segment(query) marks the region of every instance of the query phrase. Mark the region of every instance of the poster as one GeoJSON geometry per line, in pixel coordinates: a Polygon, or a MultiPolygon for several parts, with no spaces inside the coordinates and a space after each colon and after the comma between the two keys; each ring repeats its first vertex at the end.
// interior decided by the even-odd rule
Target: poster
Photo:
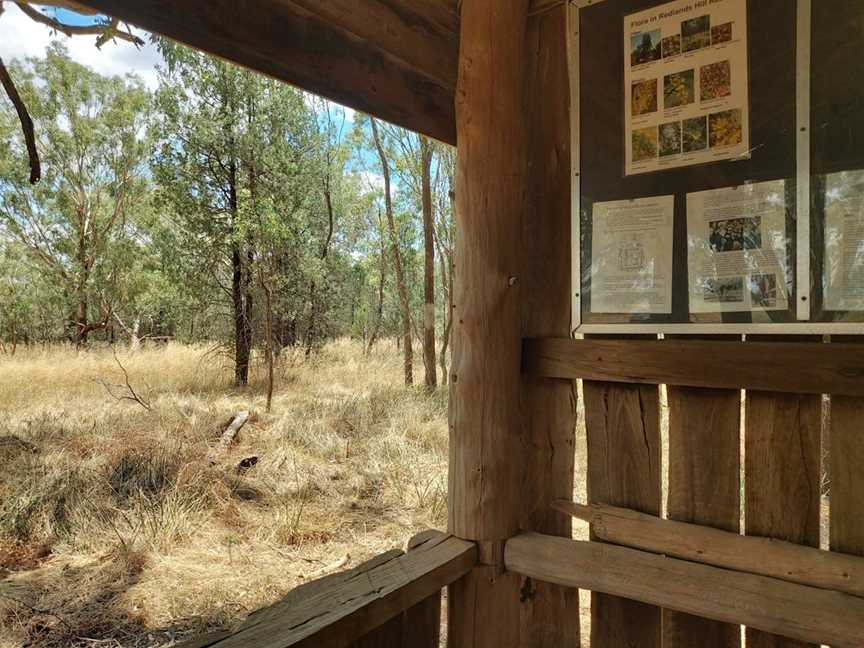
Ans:
{"type": "Polygon", "coordinates": [[[864,311],[864,171],[849,171],[831,174],[826,177],[824,278],[824,309],[832,311],[864,311]]]}
{"type": "Polygon", "coordinates": [[[725,160],[747,159],[750,151],[747,34],[747,0],[679,0],[624,17],[625,81],[625,176],[725,160]]]}
{"type": "Polygon", "coordinates": [[[786,202],[785,181],[780,180],[730,188],[687,194],[689,300],[691,313],[709,313],[786,310],[789,306],[789,287],[790,275],[787,259],[786,202]]]}
{"type": "Polygon", "coordinates": [[[591,312],[598,313],[672,313],[672,259],[674,196],[662,196],[651,198],[595,203],[593,207],[592,224],[591,312]]]}

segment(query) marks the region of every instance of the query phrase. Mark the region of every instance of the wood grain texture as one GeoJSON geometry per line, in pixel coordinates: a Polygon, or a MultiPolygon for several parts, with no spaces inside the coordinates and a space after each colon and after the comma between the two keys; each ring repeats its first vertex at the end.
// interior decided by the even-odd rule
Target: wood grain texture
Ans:
{"type": "Polygon", "coordinates": [[[675,340],[642,340],[596,339],[577,340],[547,339],[527,339],[524,344],[523,371],[529,374],[550,377],[648,384],[735,389],[751,389],[791,393],[864,395],[864,346],[846,344],[830,345],[817,342],[734,342],[675,340]]]}
{"type": "Polygon", "coordinates": [[[395,617],[367,634],[357,641],[350,644],[350,648],[407,648],[413,644],[403,643],[404,632],[406,631],[404,613],[395,617]]]}
{"type": "Polygon", "coordinates": [[[477,560],[477,549],[473,543],[439,533],[429,535],[405,555],[400,551],[388,552],[346,572],[332,575],[297,588],[277,604],[252,614],[235,632],[209,643],[195,645],[199,647],[234,648],[253,646],[260,648],[286,648],[290,647],[343,648],[361,640],[366,641],[363,646],[380,644],[373,641],[402,642],[404,624],[403,613],[439,594],[442,588],[470,573],[477,560]]]}
{"type": "MultiPolygon", "coordinates": [[[[830,550],[864,557],[864,399],[832,395],[831,404],[829,465],[830,469],[830,550]]],[[[860,337],[853,339],[841,339],[837,341],[860,344],[864,341],[860,337]]]]}
{"type": "MultiPolygon", "coordinates": [[[[667,515],[669,519],[713,527],[736,533],[740,530],[740,505],[741,391],[667,386],[669,460],[667,515]]],[[[689,648],[694,645],[703,648],[738,648],[741,644],[741,627],[670,610],[663,610],[663,648],[689,648]]],[[[710,341],[730,342],[735,340],[715,339],[710,341]]],[[[683,340],[666,337],[666,342],[683,340]]]]}
{"type": "Polygon", "coordinates": [[[329,0],[322,2],[307,0],[124,0],[81,0],[81,4],[283,81],[355,109],[454,145],[455,141],[454,98],[457,72],[458,32],[455,9],[451,3],[432,0],[329,0]]]}
{"type": "Polygon", "coordinates": [[[522,100],[524,89],[523,48],[526,32],[527,0],[517,0],[503,5],[492,0],[463,0],[459,86],[456,108],[460,142],[456,183],[456,225],[459,232],[457,239],[450,419],[449,529],[454,535],[473,540],[504,540],[517,532],[522,463],[520,457],[521,423],[519,414],[521,338],[520,290],[522,205],[525,177],[525,138],[522,100]]]}
{"type": "MultiPolygon", "coordinates": [[[[525,111],[528,134],[528,176],[521,236],[525,259],[520,279],[522,299],[522,330],[524,336],[568,335],[570,322],[570,162],[569,85],[567,61],[567,12],[563,4],[528,20],[525,61],[525,111]]],[[[576,386],[572,380],[522,376],[523,459],[525,468],[522,478],[520,528],[571,538],[572,519],[553,510],[550,505],[557,498],[573,496],[576,414],[576,386]]],[[[527,648],[579,648],[579,591],[525,579],[520,585],[520,646],[527,648]]]]}
{"type": "MultiPolygon", "coordinates": [[[[587,493],[589,501],[624,507],[659,516],[661,507],[661,452],[658,387],[654,386],[585,381],[583,385],[588,451],[587,493]]],[[[661,609],[637,601],[622,599],[604,592],[592,592],[591,648],[658,648],[661,644],[661,609]]]]}
{"type": "Polygon", "coordinates": [[[452,648],[473,648],[477,647],[510,648],[518,645],[520,628],[519,595],[520,577],[515,574],[503,572],[501,567],[484,565],[476,568],[448,588],[448,646],[452,648]]]}
{"type": "MultiPolygon", "coordinates": [[[[845,648],[860,646],[864,630],[864,599],[833,591],[808,587],[761,576],[726,570],[617,546],[592,542],[582,542],[537,534],[523,534],[508,541],[505,552],[505,564],[511,571],[540,580],[604,592],[727,623],[744,624],[773,633],[782,632],[787,636],[806,642],[822,642],[845,648]]],[[[631,617],[625,620],[639,629],[638,620],[631,617]]],[[[639,644],[618,643],[617,648],[639,644]]]]}
{"type": "Polygon", "coordinates": [[[809,586],[834,590],[864,598],[864,558],[762,537],[748,536],[707,526],[663,519],[627,509],[602,505],[584,505],[567,501],[557,501],[554,508],[591,524],[596,538],[611,543],[731,570],[756,574],[809,586]]]}
{"type": "Polygon", "coordinates": [[[461,648],[507,648],[519,644],[519,577],[503,573],[503,541],[515,534],[519,525],[522,478],[521,363],[521,287],[519,282],[523,256],[521,242],[526,163],[524,99],[525,86],[524,49],[526,38],[528,0],[462,0],[458,86],[456,96],[456,118],[459,146],[456,180],[456,226],[457,230],[452,369],[450,406],[449,529],[455,536],[480,541],[481,566],[449,590],[448,643],[461,648]],[[483,545],[502,547],[500,551],[483,551],[483,545]]]}
{"type": "MultiPolygon", "coordinates": [[[[821,394],[793,394],[750,390],[746,394],[745,417],[745,525],[747,534],[775,538],[799,544],[818,547],[820,534],[820,497],[821,394]]],[[[747,648],[802,648],[808,644],[774,635],[752,628],[747,628],[747,648]]],[[[793,352],[796,346],[807,347],[808,342],[791,340],[787,342],[767,342],[764,352],[756,351],[757,364],[772,364],[767,357],[784,355],[785,351],[776,351],[780,344],[793,352]]],[[[801,366],[796,372],[802,374],[809,370],[801,366]]],[[[760,343],[747,341],[749,347],[760,343]]],[[[820,345],[827,350],[828,345],[820,345]]]]}

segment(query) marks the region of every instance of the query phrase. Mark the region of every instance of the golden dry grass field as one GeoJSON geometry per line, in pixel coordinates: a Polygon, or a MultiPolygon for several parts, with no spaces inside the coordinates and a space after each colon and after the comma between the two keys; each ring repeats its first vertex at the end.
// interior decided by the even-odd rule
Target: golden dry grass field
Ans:
{"type": "Polygon", "coordinates": [[[118,353],[132,384],[152,408],[111,398],[99,380],[122,385],[124,377],[110,350],[20,350],[14,358],[0,357],[0,648],[27,646],[164,646],[195,633],[240,620],[250,612],[276,600],[301,582],[401,545],[418,530],[446,525],[447,390],[433,394],[401,386],[401,359],[395,347],[383,343],[367,357],[358,342],[340,341],[328,345],[313,359],[283,357],[271,415],[264,412],[264,368],[258,367],[248,390],[233,389],[231,363],[204,348],[175,345],[118,353]],[[207,457],[229,419],[240,409],[253,412],[230,451],[213,467],[207,457]],[[260,459],[253,468],[238,473],[238,462],[253,455],[260,459]]]}

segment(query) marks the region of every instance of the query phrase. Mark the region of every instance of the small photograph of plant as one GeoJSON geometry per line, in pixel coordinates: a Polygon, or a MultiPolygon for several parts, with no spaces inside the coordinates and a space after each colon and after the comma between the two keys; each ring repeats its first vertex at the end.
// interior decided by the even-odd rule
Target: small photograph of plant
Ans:
{"type": "Polygon", "coordinates": [[[673,122],[664,124],[659,127],[659,153],[661,157],[680,154],[682,149],[682,135],[680,122],[673,122]]]}
{"type": "Polygon", "coordinates": [[[712,27],[711,32],[711,40],[714,45],[731,41],[733,33],[732,22],[728,22],[723,24],[712,27]]]}
{"type": "Polygon", "coordinates": [[[695,99],[695,74],[693,68],[682,72],[666,75],[664,79],[664,108],[667,109],[679,107],[694,103],[695,99]]]}
{"type": "Polygon", "coordinates": [[[656,127],[649,127],[647,128],[637,129],[632,132],[632,162],[637,162],[655,158],[657,157],[658,149],[658,136],[656,127]]]}
{"type": "Polygon", "coordinates": [[[740,109],[734,109],[711,114],[709,117],[709,144],[711,148],[730,146],[740,144],[743,138],[742,129],[742,113],[740,109]]]}
{"type": "Polygon", "coordinates": [[[710,15],[705,15],[682,22],[681,30],[682,38],[682,48],[684,52],[688,52],[711,46],[710,15]]]}
{"type": "Polygon", "coordinates": [[[660,29],[648,32],[642,32],[631,35],[631,66],[635,66],[659,60],[661,59],[661,31],[660,29]]]}
{"type": "Polygon", "coordinates": [[[662,43],[662,56],[664,59],[670,57],[678,55],[681,53],[681,34],[676,34],[676,35],[663,38],[662,43]]]}
{"type": "Polygon", "coordinates": [[[708,147],[707,124],[707,118],[704,116],[694,118],[683,120],[682,135],[682,139],[683,151],[686,153],[704,150],[708,147]]]}
{"type": "Polygon", "coordinates": [[[646,114],[656,112],[658,108],[658,79],[649,79],[651,80],[640,81],[632,84],[631,103],[632,115],[634,117],[646,114]]]}
{"type": "Polygon", "coordinates": [[[700,67],[700,95],[701,101],[710,101],[731,95],[731,66],[728,60],[700,67]]]}

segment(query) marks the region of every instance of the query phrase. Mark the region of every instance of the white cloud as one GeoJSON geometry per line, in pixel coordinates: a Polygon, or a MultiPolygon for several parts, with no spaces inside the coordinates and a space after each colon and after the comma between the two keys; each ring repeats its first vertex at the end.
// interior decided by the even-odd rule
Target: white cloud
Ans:
{"type": "Polygon", "coordinates": [[[139,30],[133,30],[148,43],[140,49],[125,41],[110,42],[104,45],[101,50],[95,47],[96,36],[80,36],[70,37],[54,33],[47,27],[31,20],[13,4],[5,3],[5,10],[0,17],[0,55],[6,62],[15,58],[42,57],[51,41],[58,40],[65,44],[72,59],[104,75],[124,75],[131,72],[138,74],[149,88],[155,89],[157,85],[156,65],[163,62],[155,46],[149,43],[148,34],[139,30]]]}

